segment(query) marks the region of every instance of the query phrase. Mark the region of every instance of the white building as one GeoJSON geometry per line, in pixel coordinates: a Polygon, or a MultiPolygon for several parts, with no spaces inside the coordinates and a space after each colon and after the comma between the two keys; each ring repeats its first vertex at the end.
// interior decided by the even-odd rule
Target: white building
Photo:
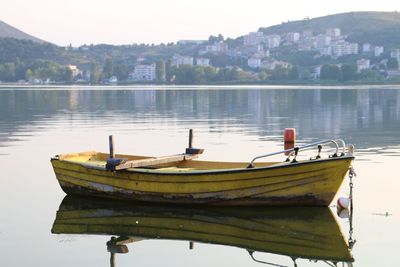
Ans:
{"type": "Polygon", "coordinates": [[[298,32],[289,32],[286,37],[286,39],[287,41],[295,43],[299,41],[300,39],[300,33],[298,32]]]}
{"type": "Polygon", "coordinates": [[[390,58],[396,58],[399,63],[400,59],[400,49],[392,49],[391,52],[390,56],[392,57],[390,58]]]}
{"type": "Polygon", "coordinates": [[[321,73],[322,65],[317,65],[319,66],[315,66],[312,71],[312,74],[311,74],[314,79],[318,79],[320,77],[321,73]]]}
{"type": "Polygon", "coordinates": [[[362,47],[362,52],[366,53],[371,51],[372,47],[371,49],[371,44],[369,43],[364,43],[362,47]]]}
{"type": "Polygon", "coordinates": [[[208,41],[204,40],[180,40],[176,43],[179,45],[200,45],[208,41]]]}
{"type": "Polygon", "coordinates": [[[252,32],[244,36],[243,37],[243,44],[246,46],[252,46],[257,45],[263,42],[265,37],[263,33],[258,31],[256,32],[252,32]]]}
{"type": "Polygon", "coordinates": [[[196,65],[201,66],[210,66],[210,59],[208,58],[197,58],[196,61],[196,65]]]}
{"type": "Polygon", "coordinates": [[[205,53],[224,53],[228,51],[228,47],[227,43],[225,43],[221,41],[221,42],[214,43],[213,45],[209,45],[205,46],[205,50],[204,48],[203,51],[205,53]]]}
{"type": "Polygon", "coordinates": [[[387,78],[390,79],[395,78],[399,78],[400,76],[400,70],[387,70],[387,78]]]}
{"type": "Polygon", "coordinates": [[[273,60],[265,60],[261,62],[261,68],[269,70],[273,70],[277,67],[287,68],[291,65],[288,63],[283,61],[273,60]]]}
{"type": "Polygon", "coordinates": [[[252,57],[248,59],[248,66],[251,68],[256,69],[261,67],[261,58],[257,57],[252,57]]]}
{"type": "Polygon", "coordinates": [[[323,48],[330,45],[331,41],[331,37],[327,35],[321,34],[317,36],[316,35],[314,46],[318,49],[323,48]]]}
{"type": "Polygon", "coordinates": [[[134,69],[134,70],[129,73],[129,79],[133,81],[152,81],[156,79],[156,64],[153,64],[149,65],[136,65],[134,69]]]}
{"type": "Polygon", "coordinates": [[[313,46],[313,41],[312,43],[311,39],[303,39],[298,45],[298,50],[301,51],[311,51],[313,46]]]}
{"type": "Polygon", "coordinates": [[[326,56],[332,56],[332,47],[330,46],[326,46],[328,47],[319,48],[318,50],[321,55],[326,56]]]}
{"type": "Polygon", "coordinates": [[[384,47],[382,46],[376,46],[374,49],[374,55],[375,57],[379,57],[384,51],[384,47]]]}
{"type": "Polygon", "coordinates": [[[83,77],[83,72],[80,70],[79,69],[76,65],[68,65],[68,67],[71,71],[72,73],[72,77],[74,78],[78,76],[80,73],[83,77]]]}
{"type": "Polygon", "coordinates": [[[359,72],[365,69],[369,69],[370,67],[370,60],[368,59],[363,59],[365,58],[359,60],[358,59],[356,63],[357,65],[357,71],[359,72]]]}
{"type": "Polygon", "coordinates": [[[279,35],[268,35],[266,36],[264,41],[267,47],[269,48],[273,48],[278,47],[280,46],[281,38],[279,35]]]}
{"type": "Polygon", "coordinates": [[[341,32],[340,28],[328,28],[326,31],[326,35],[331,37],[333,38],[341,36],[341,32]]]}
{"type": "Polygon", "coordinates": [[[340,42],[336,42],[333,46],[332,44],[332,51],[334,56],[338,57],[346,55],[357,54],[358,54],[358,44],[356,43],[350,43],[343,41],[338,41],[340,42]]]}
{"type": "Polygon", "coordinates": [[[174,55],[172,59],[172,65],[175,66],[179,67],[181,65],[193,65],[194,61],[194,58],[189,56],[174,55]]]}
{"type": "Polygon", "coordinates": [[[313,31],[308,29],[309,30],[304,30],[301,37],[305,40],[310,39],[313,37],[313,31]]]}

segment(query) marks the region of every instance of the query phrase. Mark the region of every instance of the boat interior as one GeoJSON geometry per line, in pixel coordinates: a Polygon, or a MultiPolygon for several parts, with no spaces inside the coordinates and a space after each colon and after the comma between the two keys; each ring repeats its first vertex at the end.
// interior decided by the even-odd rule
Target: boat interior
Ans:
{"type": "MultiPolygon", "coordinates": [[[[158,159],[155,157],[151,157],[131,155],[126,155],[118,154],[114,157],[128,161],[150,160],[148,165],[139,167],[134,169],[156,169],[162,171],[193,171],[197,170],[240,169],[247,168],[250,162],[223,162],[211,161],[189,160],[181,160],[164,163],[161,164],[151,165],[151,159],[158,159]]],[[[108,159],[109,161],[109,154],[99,152],[91,151],[87,152],[59,155],[56,157],[60,160],[80,164],[86,167],[104,170],[108,159]]],[[[254,167],[265,167],[280,163],[282,162],[258,162],[254,163],[254,167]]]]}

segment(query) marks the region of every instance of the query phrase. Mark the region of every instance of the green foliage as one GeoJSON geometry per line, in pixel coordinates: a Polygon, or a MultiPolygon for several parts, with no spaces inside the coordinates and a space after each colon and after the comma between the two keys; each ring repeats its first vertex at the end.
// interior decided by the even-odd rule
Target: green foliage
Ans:
{"type": "Polygon", "coordinates": [[[299,77],[299,72],[297,66],[285,67],[278,65],[272,70],[262,70],[259,75],[259,79],[262,80],[275,80],[279,81],[286,80],[297,80],[299,77]]]}
{"type": "Polygon", "coordinates": [[[283,61],[290,62],[291,64],[308,67],[319,64],[320,58],[316,58],[315,55],[318,53],[314,51],[288,51],[285,53],[281,52],[281,53],[278,58],[283,61]]]}
{"type": "Polygon", "coordinates": [[[338,81],[342,80],[342,74],[340,69],[337,65],[325,64],[324,64],[321,69],[321,71],[320,78],[323,80],[334,80],[338,81]]]}
{"type": "Polygon", "coordinates": [[[367,69],[364,69],[363,71],[362,69],[358,76],[359,81],[360,80],[371,81],[375,81],[382,80],[384,79],[383,75],[382,75],[375,71],[367,69]]]}
{"type": "Polygon", "coordinates": [[[320,17],[312,19],[307,19],[296,21],[286,22],[266,28],[260,28],[260,30],[267,34],[282,34],[288,32],[301,32],[305,29],[311,29],[315,34],[324,33],[327,28],[337,27],[341,29],[343,34],[348,34],[348,41],[361,43],[368,42],[374,45],[381,45],[390,47],[395,46],[400,46],[400,13],[396,12],[350,12],[348,13],[344,13],[320,17]]]}
{"type": "Polygon", "coordinates": [[[33,78],[33,74],[32,70],[28,68],[26,71],[25,76],[25,80],[28,81],[32,79],[33,78]]]}
{"type": "Polygon", "coordinates": [[[158,62],[157,60],[156,67],[156,77],[157,81],[165,81],[166,76],[165,74],[166,70],[165,69],[165,65],[163,60],[159,60],[158,62]]]}
{"type": "Polygon", "coordinates": [[[113,60],[111,58],[107,58],[105,61],[103,68],[103,74],[104,78],[108,78],[107,79],[114,75],[114,67],[113,60]]]}
{"type": "Polygon", "coordinates": [[[390,69],[398,69],[399,65],[399,64],[396,58],[389,58],[388,62],[387,63],[387,68],[390,69]]]}
{"type": "Polygon", "coordinates": [[[171,67],[171,73],[172,77],[174,83],[179,84],[200,84],[208,82],[222,82],[244,80],[248,80],[252,79],[247,73],[237,67],[216,69],[216,68],[208,66],[207,67],[199,66],[183,65],[178,66],[180,67],[171,67]]]}
{"type": "Polygon", "coordinates": [[[166,80],[167,82],[171,82],[172,76],[173,75],[172,72],[172,63],[171,59],[168,59],[165,65],[165,70],[166,80]]]}
{"type": "Polygon", "coordinates": [[[25,62],[29,63],[39,59],[42,60],[49,60],[60,59],[60,55],[62,55],[62,49],[54,45],[47,43],[41,44],[26,40],[19,40],[11,38],[0,38],[0,63],[15,62],[17,58],[21,59],[25,62]]]}
{"type": "Polygon", "coordinates": [[[36,61],[26,65],[17,60],[16,63],[12,62],[7,62],[0,65],[0,80],[8,82],[14,82],[23,79],[29,80],[35,78],[44,80],[49,79],[53,81],[62,81],[67,82],[72,81],[72,73],[69,68],[50,61],[36,61]]]}
{"type": "Polygon", "coordinates": [[[122,63],[118,64],[114,64],[113,70],[114,68],[114,74],[118,79],[119,80],[126,80],[128,78],[129,72],[129,67],[126,65],[122,63]]]}
{"type": "Polygon", "coordinates": [[[222,34],[217,35],[219,36],[212,36],[214,35],[209,36],[208,42],[211,44],[213,44],[217,42],[224,41],[224,36],[223,38],[222,34]]]}
{"type": "Polygon", "coordinates": [[[103,78],[102,75],[101,69],[99,64],[95,62],[92,62],[90,66],[90,82],[95,84],[97,83],[103,78]]]}
{"type": "Polygon", "coordinates": [[[0,80],[9,82],[14,81],[15,81],[15,64],[12,62],[8,62],[1,65],[0,66],[0,80]]]}
{"type": "Polygon", "coordinates": [[[341,71],[342,80],[345,81],[356,80],[357,78],[357,66],[354,64],[343,64],[340,69],[341,71]]]}
{"type": "Polygon", "coordinates": [[[246,58],[234,58],[224,54],[207,54],[206,57],[209,58],[210,58],[210,62],[212,66],[218,67],[222,68],[230,66],[237,66],[244,69],[248,67],[246,58]]]}

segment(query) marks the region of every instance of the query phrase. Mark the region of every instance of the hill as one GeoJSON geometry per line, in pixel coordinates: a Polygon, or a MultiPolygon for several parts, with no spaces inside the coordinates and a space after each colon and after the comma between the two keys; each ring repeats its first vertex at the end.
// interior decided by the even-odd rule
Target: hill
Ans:
{"type": "Polygon", "coordinates": [[[374,45],[382,45],[386,47],[400,47],[400,12],[349,12],[315,18],[296,21],[283,22],[282,24],[258,29],[266,34],[282,34],[288,32],[301,32],[307,29],[312,30],[315,34],[324,33],[326,29],[335,27],[340,28],[343,34],[348,35],[348,41],[360,43],[368,42],[374,45]]]}
{"type": "Polygon", "coordinates": [[[13,38],[21,40],[29,40],[38,43],[44,43],[46,42],[42,40],[26,33],[4,22],[0,20],[0,38],[13,38]]]}

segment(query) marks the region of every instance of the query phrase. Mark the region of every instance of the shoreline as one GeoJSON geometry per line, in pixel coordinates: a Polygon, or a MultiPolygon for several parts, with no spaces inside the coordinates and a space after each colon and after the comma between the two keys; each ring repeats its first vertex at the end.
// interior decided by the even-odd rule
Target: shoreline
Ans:
{"type": "Polygon", "coordinates": [[[45,89],[49,90],[56,89],[89,90],[89,89],[96,90],[114,90],[118,89],[147,90],[153,89],[154,90],[177,89],[185,90],[212,89],[308,89],[312,90],[319,89],[400,89],[400,83],[383,83],[379,84],[369,83],[362,84],[346,83],[334,83],[328,84],[314,83],[304,84],[296,83],[290,84],[286,83],[266,84],[254,84],[246,83],[240,84],[236,83],[228,84],[204,84],[192,85],[194,84],[185,85],[148,83],[144,84],[128,84],[106,85],[74,84],[57,84],[37,85],[13,83],[0,83],[0,90],[11,89],[24,89],[28,90],[45,89]]]}

